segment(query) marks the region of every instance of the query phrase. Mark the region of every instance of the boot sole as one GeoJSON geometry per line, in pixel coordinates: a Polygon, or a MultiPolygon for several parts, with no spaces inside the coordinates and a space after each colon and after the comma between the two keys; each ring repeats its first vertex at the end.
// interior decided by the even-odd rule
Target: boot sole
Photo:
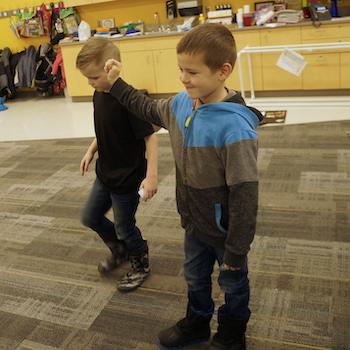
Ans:
{"type": "Polygon", "coordinates": [[[150,276],[150,272],[143,280],[141,283],[135,286],[131,287],[130,288],[126,287],[117,286],[118,291],[123,293],[127,293],[135,290],[141,286],[150,276]]]}
{"type": "Polygon", "coordinates": [[[157,344],[162,348],[168,350],[175,350],[180,349],[187,346],[192,344],[196,344],[204,342],[207,342],[210,338],[209,336],[208,338],[202,339],[197,340],[193,341],[180,345],[176,347],[165,347],[165,346],[161,344],[160,340],[157,337],[157,344]]]}

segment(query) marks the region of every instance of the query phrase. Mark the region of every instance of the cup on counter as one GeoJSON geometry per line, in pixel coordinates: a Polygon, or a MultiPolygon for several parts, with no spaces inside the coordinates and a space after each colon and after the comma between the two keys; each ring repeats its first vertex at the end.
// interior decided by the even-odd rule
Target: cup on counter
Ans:
{"type": "Polygon", "coordinates": [[[244,26],[251,26],[252,22],[251,24],[253,15],[252,13],[243,13],[243,20],[244,26]]]}

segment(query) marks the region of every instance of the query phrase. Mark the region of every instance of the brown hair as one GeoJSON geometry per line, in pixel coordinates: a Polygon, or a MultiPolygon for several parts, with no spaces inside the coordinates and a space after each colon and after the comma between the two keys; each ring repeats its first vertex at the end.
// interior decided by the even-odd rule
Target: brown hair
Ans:
{"type": "Polygon", "coordinates": [[[91,63],[95,63],[103,67],[105,63],[108,59],[115,59],[120,61],[120,53],[119,49],[113,42],[108,39],[104,37],[99,37],[95,36],[88,39],[86,43],[80,51],[76,59],[76,68],[80,69],[91,63]]]}
{"type": "Polygon", "coordinates": [[[213,71],[221,68],[224,63],[229,63],[234,67],[237,55],[236,47],[234,38],[230,30],[225,27],[224,25],[215,23],[206,23],[197,26],[184,35],[177,46],[177,54],[185,53],[191,55],[203,54],[205,64],[213,71]]]}

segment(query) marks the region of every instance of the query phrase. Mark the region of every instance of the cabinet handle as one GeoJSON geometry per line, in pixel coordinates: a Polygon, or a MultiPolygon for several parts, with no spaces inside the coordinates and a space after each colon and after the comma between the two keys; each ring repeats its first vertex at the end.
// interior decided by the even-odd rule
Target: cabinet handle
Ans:
{"type": "Polygon", "coordinates": [[[157,54],[156,59],[158,64],[160,61],[160,56],[162,53],[160,50],[157,54]]]}

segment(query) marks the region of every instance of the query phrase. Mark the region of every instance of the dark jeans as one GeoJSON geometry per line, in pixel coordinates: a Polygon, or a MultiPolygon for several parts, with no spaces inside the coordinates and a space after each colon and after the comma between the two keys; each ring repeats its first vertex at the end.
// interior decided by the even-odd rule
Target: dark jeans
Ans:
{"type": "MultiPolygon", "coordinates": [[[[185,233],[185,251],[184,274],[185,279],[188,285],[188,294],[189,302],[198,313],[203,314],[212,314],[214,310],[214,303],[211,295],[212,291],[212,275],[215,262],[218,261],[220,267],[223,263],[224,249],[220,248],[215,248],[205,244],[185,233]]],[[[222,290],[225,294],[225,303],[220,310],[224,316],[234,319],[241,319],[249,316],[250,312],[248,306],[250,294],[250,290],[248,276],[248,267],[246,266],[238,271],[233,271],[227,270],[219,272],[218,282],[222,290]]]]}
{"type": "Polygon", "coordinates": [[[82,213],[82,223],[86,226],[97,232],[105,243],[113,243],[118,239],[124,241],[128,250],[138,250],[145,244],[140,231],[136,225],[135,215],[139,202],[139,196],[136,190],[130,193],[120,195],[112,193],[102,184],[100,180],[96,178],[89,197],[82,213]],[[109,220],[105,215],[111,207],[113,209],[114,217],[114,223],[109,220]]]}

